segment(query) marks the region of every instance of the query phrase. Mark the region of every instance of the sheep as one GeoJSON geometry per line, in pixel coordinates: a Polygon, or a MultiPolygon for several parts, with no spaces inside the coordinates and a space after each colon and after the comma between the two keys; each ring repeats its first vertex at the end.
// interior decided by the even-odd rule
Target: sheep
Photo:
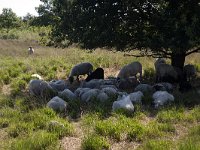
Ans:
{"type": "Polygon", "coordinates": [[[82,94],[92,89],[88,88],[77,88],[74,93],[77,97],[81,97],[82,94]]]}
{"type": "Polygon", "coordinates": [[[141,82],[139,81],[134,77],[132,77],[130,78],[122,79],[118,79],[116,85],[119,89],[124,90],[133,89],[141,82]]]}
{"type": "Polygon", "coordinates": [[[153,88],[157,91],[162,91],[173,92],[174,87],[173,86],[172,84],[166,82],[163,82],[155,84],[154,83],[153,88]]]}
{"type": "Polygon", "coordinates": [[[138,77],[136,76],[139,72],[140,76],[140,81],[142,78],[142,67],[141,63],[136,61],[137,62],[133,62],[127,65],[126,65],[122,68],[117,76],[118,79],[124,79],[128,78],[132,76],[135,76],[136,79],[138,77]]]}
{"type": "Polygon", "coordinates": [[[166,82],[173,83],[179,80],[177,80],[178,78],[178,74],[174,68],[172,68],[174,67],[168,64],[166,64],[160,63],[162,64],[158,64],[156,67],[156,82],[166,82]]]}
{"type": "Polygon", "coordinates": [[[183,81],[179,83],[179,90],[182,94],[183,93],[190,91],[192,88],[192,86],[190,82],[188,81],[183,81]]]}
{"type": "Polygon", "coordinates": [[[91,80],[88,82],[83,81],[81,85],[82,88],[89,88],[94,89],[94,88],[98,89],[102,86],[100,85],[104,85],[104,80],[102,79],[94,79],[92,80],[91,80]]]}
{"type": "Polygon", "coordinates": [[[140,91],[145,94],[148,94],[154,92],[154,90],[152,86],[147,84],[139,84],[134,90],[134,92],[136,92],[140,91]]]}
{"type": "Polygon", "coordinates": [[[89,75],[88,76],[85,80],[87,82],[93,79],[104,79],[104,72],[103,68],[98,68],[89,75]]]}
{"type": "Polygon", "coordinates": [[[158,68],[156,67],[160,64],[166,64],[166,60],[163,58],[157,58],[154,64],[156,70],[158,68]]]}
{"type": "Polygon", "coordinates": [[[49,85],[55,90],[59,92],[65,90],[67,87],[67,85],[65,81],[63,80],[56,80],[49,82],[49,85]]]}
{"type": "Polygon", "coordinates": [[[72,100],[73,100],[77,99],[76,95],[68,89],[66,89],[63,91],[58,93],[58,96],[63,99],[67,101],[72,100]]]}
{"type": "Polygon", "coordinates": [[[106,93],[110,98],[114,97],[118,94],[116,89],[111,87],[105,87],[107,88],[103,88],[101,91],[106,93]]]}
{"type": "Polygon", "coordinates": [[[131,103],[142,103],[142,97],[144,96],[142,92],[140,91],[135,92],[131,93],[127,96],[129,96],[131,101],[133,102],[131,103]]]}
{"type": "Polygon", "coordinates": [[[79,75],[85,75],[85,74],[89,75],[93,70],[93,66],[92,64],[88,62],[83,62],[85,63],[82,63],[75,65],[72,69],[70,73],[69,78],[70,83],[71,83],[75,80],[74,79],[73,77],[75,76],[77,77],[77,81],[79,81],[79,75]]]}
{"type": "Polygon", "coordinates": [[[57,96],[55,97],[53,97],[47,104],[48,107],[54,109],[52,110],[62,112],[66,110],[67,106],[67,102],[66,102],[62,99],[57,96]]]}
{"type": "Polygon", "coordinates": [[[191,81],[192,78],[196,76],[196,70],[194,66],[195,65],[188,64],[186,65],[185,65],[183,69],[184,73],[185,76],[187,81],[191,81]]]}
{"type": "Polygon", "coordinates": [[[32,74],[31,77],[34,77],[40,80],[44,80],[43,79],[40,75],[36,74],[32,74]]]}
{"type": "Polygon", "coordinates": [[[44,98],[48,97],[52,97],[58,94],[57,91],[54,90],[46,81],[38,80],[31,80],[29,83],[29,91],[31,95],[35,96],[39,96],[44,98]]]}
{"type": "Polygon", "coordinates": [[[174,96],[173,95],[168,93],[167,91],[158,91],[154,93],[152,97],[154,101],[153,101],[155,108],[159,108],[157,107],[162,106],[168,102],[170,102],[174,101],[174,96]]]}
{"type": "Polygon", "coordinates": [[[96,98],[97,96],[100,92],[100,90],[98,89],[92,89],[86,92],[81,95],[81,101],[88,102],[96,98]]]}
{"type": "Polygon", "coordinates": [[[97,100],[99,100],[101,102],[106,102],[109,98],[109,97],[105,92],[101,91],[97,96],[97,100]]]}
{"type": "Polygon", "coordinates": [[[131,101],[129,96],[123,95],[125,96],[123,96],[118,100],[113,102],[112,109],[114,111],[121,109],[123,109],[127,111],[134,112],[134,107],[131,101]]]}
{"type": "Polygon", "coordinates": [[[34,53],[34,50],[31,45],[28,49],[28,54],[31,55],[34,53]]]}

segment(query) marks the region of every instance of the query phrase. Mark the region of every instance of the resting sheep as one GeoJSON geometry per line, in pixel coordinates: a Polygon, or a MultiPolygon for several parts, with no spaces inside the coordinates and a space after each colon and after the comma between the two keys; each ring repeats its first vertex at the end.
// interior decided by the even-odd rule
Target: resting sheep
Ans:
{"type": "Polygon", "coordinates": [[[58,96],[63,99],[67,101],[72,101],[76,99],[77,99],[76,95],[68,89],[66,89],[63,91],[58,93],[58,96]]]}
{"type": "Polygon", "coordinates": [[[136,76],[139,72],[140,76],[140,81],[142,78],[142,67],[141,63],[137,62],[133,62],[129,64],[124,66],[120,71],[118,75],[117,76],[118,79],[125,79],[130,77],[135,76],[136,79],[138,77],[136,76]]]}
{"type": "Polygon", "coordinates": [[[139,84],[134,90],[134,92],[136,92],[140,91],[145,94],[149,94],[153,92],[154,92],[154,88],[150,85],[146,84],[139,84]]]}
{"type": "Polygon", "coordinates": [[[162,106],[168,102],[174,101],[174,96],[170,94],[166,91],[158,91],[154,93],[152,97],[154,101],[153,101],[155,108],[159,108],[157,107],[162,106]]]}
{"type": "Polygon", "coordinates": [[[62,99],[57,96],[55,97],[53,97],[47,104],[48,107],[53,109],[54,111],[61,112],[65,111],[67,107],[67,102],[66,102],[62,99]]]}
{"type": "Polygon", "coordinates": [[[116,85],[119,89],[124,90],[133,89],[141,82],[139,81],[134,77],[129,78],[124,79],[122,78],[123,79],[118,79],[116,85]]]}
{"type": "Polygon", "coordinates": [[[57,91],[54,90],[46,81],[38,80],[31,80],[29,83],[29,91],[31,95],[35,96],[44,97],[42,98],[52,97],[56,95],[57,95],[57,91]]]}
{"type": "Polygon", "coordinates": [[[123,95],[122,97],[118,98],[118,100],[113,102],[112,109],[114,111],[118,111],[116,110],[122,109],[130,112],[134,112],[134,107],[131,101],[129,96],[123,95]]]}
{"type": "Polygon", "coordinates": [[[70,73],[69,78],[70,83],[71,83],[75,80],[74,79],[73,77],[76,76],[77,77],[77,81],[79,81],[79,75],[83,75],[87,74],[88,75],[93,71],[93,67],[91,63],[87,62],[83,62],[85,63],[82,63],[75,65],[72,69],[70,73]]]}
{"type": "Polygon", "coordinates": [[[196,73],[196,69],[195,69],[194,65],[188,64],[189,65],[185,65],[183,69],[185,77],[186,77],[187,81],[191,81],[192,78],[195,77],[196,73]]]}

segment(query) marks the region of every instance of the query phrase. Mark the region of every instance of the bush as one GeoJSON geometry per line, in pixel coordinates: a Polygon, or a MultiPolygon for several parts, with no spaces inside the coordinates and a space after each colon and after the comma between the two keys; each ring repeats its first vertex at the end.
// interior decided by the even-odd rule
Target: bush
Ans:
{"type": "Polygon", "coordinates": [[[100,150],[104,149],[105,150],[110,148],[110,144],[108,143],[106,139],[100,136],[94,135],[89,135],[87,138],[86,136],[82,143],[82,149],[85,150],[100,150]]]}

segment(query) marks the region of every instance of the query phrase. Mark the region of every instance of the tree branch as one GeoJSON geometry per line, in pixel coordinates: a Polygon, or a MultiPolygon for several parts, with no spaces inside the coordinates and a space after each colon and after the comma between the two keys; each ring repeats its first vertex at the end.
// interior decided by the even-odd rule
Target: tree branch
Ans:
{"type": "Polygon", "coordinates": [[[191,51],[187,53],[186,54],[187,57],[189,55],[196,52],[200,52],[200,47],[196,47],[198,48],[194,49],[191,51]]]}
{"type": "MultiPolygon", "coordinates": [[[[129,56],[138,57],[136,58],[141,57],[146,57],[144,56],[149,57],[158,58],[162,58],[161,55],[150,54],[142,55],[141,53],[141,55],[127,54],[125,52],[124,56],[129,56]]],[[[172,58],[169,56],[163,56],[166,58],[172,58]]]]}

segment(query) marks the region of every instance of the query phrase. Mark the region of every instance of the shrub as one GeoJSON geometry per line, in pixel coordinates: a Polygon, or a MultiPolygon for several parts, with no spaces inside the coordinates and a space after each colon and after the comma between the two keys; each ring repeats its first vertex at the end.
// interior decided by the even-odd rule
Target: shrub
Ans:
{"type": "Polygon", "coordinates": [[[127,139],[131,141],[141,141],[145,138],[144,137],[146,131],[144,126],[137,124],[133,124],[130,128],[127,134],[127,139]]]}
{"type": "Polygon", "coordinates": [[[106,139],[100,136],[96,135],[90,135],[86,137],[85,138],[82,143],[82,149],[85,150],[100,150],[105,149],[103,150],[109,149],[110,145],[106,139]]]}

